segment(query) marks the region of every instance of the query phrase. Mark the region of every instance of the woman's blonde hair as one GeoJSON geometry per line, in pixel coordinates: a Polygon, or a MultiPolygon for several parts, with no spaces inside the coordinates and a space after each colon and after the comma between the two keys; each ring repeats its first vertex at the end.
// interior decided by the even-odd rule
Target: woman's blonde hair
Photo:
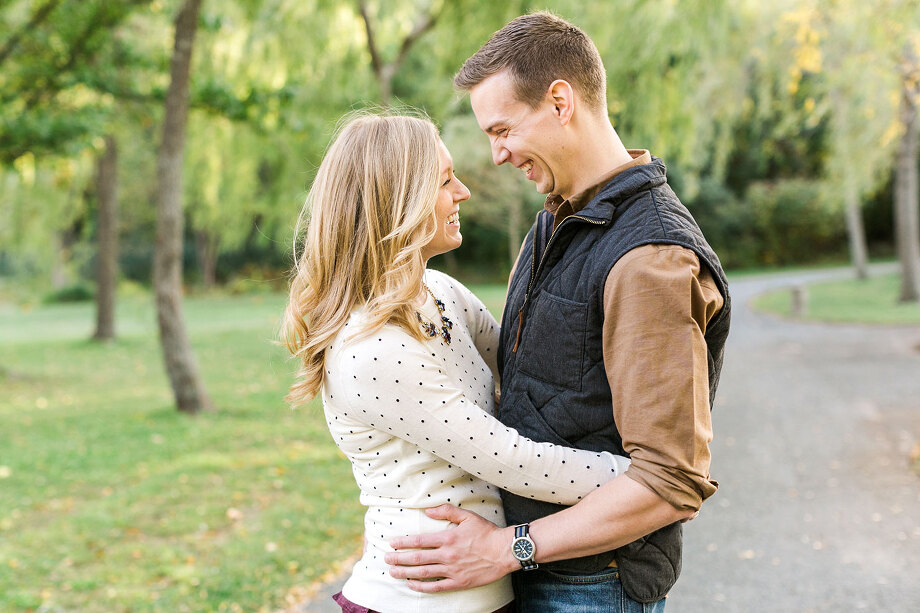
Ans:
{"type": "Polygon", "coordinates": [[[328,148],[298,219],[294,242],[295,265],[288,304],[282,321],[281,338],[292,354],[301,360],[301,367],[286,399],[295,406],[307,402],[317,394],[323,382],[325,353],[357,305],[365,305],[367,324],[359,333],[370,333],[391,322],[423,340],[412,304],[422,287],[424,264],[421,249],[435,237],[434,209],[439,183],[439,135],[431,121],[411,116],[362,113],[348,116],[328,148]],[[306,231],[302,252],[297,253],[304,226],[306,231]]]}

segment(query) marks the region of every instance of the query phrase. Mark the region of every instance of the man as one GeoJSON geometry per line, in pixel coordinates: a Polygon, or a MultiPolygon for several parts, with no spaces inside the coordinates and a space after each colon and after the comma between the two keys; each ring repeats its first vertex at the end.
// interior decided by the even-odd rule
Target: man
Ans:
{"type": "Polygon", "coordinates": [[[681,523],[693,517],[718,484],[709,477],[710,409],[718,380],[729,323],[730,302],[722,266],[693,219],[667,184],[664,165],[646,151],[625,149],[607,116],[604,67],[594,44],[579,28],[543,11],[517,18],[500,30],[465,63],[454,83],[469,92],[476,121],[490,139],[494,163],[517,166],[548,199],[523,245],[511,279],[503,318],[499,359],[502,392],[498,418],[532,439],[631,456],[629,471],[597,489],[570,509],[502,493],[508,527],[503,529],[471,513],[448,505],[429,510],[428,515],[458,524],[452,531],[396,539],[390,544],[398,551],[385,556],[394,576],[407,579],[414,590],[429,592],[462,589],[493,581],[513,571],[516,605],[520,611],[610,611],[624,601],[628,610],[660,611],[681,567],[681,523]]]}

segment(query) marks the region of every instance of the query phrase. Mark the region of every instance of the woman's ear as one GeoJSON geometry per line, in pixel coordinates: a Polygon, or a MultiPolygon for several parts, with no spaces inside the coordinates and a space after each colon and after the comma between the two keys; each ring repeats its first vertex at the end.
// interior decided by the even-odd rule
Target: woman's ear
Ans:
{"type": "Polygon", "coordinates": [[[575,100],[574,91],[570,83],[564,80],[559,79],[552,82],[549,87],[547,94],[552,101],[554,114],[562,125],[566,125],[571,119],[574,112],[575,100]]]}

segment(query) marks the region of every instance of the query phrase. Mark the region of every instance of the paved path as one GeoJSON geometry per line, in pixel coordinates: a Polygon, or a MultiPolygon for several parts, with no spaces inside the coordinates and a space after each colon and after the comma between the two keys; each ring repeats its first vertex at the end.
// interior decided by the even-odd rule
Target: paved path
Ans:
{"type": "MultiPolygon", "coordinates": [[[[910,613],[920,611],[920,478],[909,469],[908,457],[920,433],[920,326],[902,328],[803,324],[754,313],[746,306],[751,297],[770,288],[847,275],[847,271],[833,270],[789,275],[760,277],[733,283],[734,317],[714,418],[713,473],[722,487],[685,531],[684,570],[666,609],[671,613],[736,612],[793,613],[858,611],[910,613]]],[[[339,578],[299,612],[337,613],[328,597],[342,585],[339,578]]]]}
{"type": "Polygon", "coordinates": [[[713,475],[722,485],[697,518],[685,527],[684,573],[671,595],[670,612],[836,612],[841,611],[920,612],[920,477],[910,471],[908,457],[920,433],[920,328],[800,324],[754,313],[745,305],[751,297],[771,287],[848,273],[842,270],[746,280],[732,284],[735,311],[719,393],[714,411],[713,475]]]}

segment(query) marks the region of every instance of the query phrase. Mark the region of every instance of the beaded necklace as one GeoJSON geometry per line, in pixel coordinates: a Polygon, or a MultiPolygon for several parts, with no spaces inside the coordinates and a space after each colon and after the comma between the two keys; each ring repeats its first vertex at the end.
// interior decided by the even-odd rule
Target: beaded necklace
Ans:
{"type": "Polygon", "coordinates": [[[428,293],[433,299],[438,309],[442,324],[439,330],[436,324],[423,317],[420,312],[416,311],[417,318],[423,331],[430,337],[440,336],[442,340],[445,344],[449,345],[451,341],[450,331],[453,326],[452,322],[444,315],[445,309],[445,304],[435,296],[428,286],[422,283],[428,293]]]}

